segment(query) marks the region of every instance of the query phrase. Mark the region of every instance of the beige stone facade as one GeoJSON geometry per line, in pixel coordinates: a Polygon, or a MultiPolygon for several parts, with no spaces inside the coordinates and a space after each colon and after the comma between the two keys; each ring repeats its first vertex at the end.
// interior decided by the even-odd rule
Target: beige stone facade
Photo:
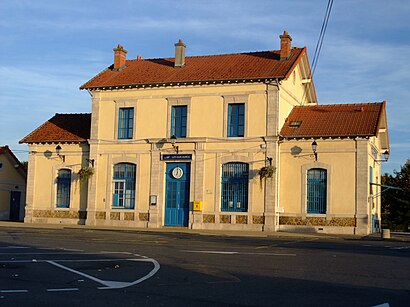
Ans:
{"type": "MultiPolygon", "coordinates": [[[[370,171],[373,178],[370,182],[379,184],[381,176],[379,157],[383,149],[388,148],[386,119],[379,127],[381,132],[374,136],[286,138],[279,133],[295,106],[317,106],[317,101],[306,54],[302,54],[285,76],[273,78],[193,82],[144,84],[137,86],[103,86],[90,89],[92,108],[88,139],[67,141],[57,139],[47,142],[39,140],[25,139],[30,149],[26,222],[67,223],[120,227],[159,228],[169,226],[177,226],[200,229],[271,231],[306,231],[365,234],[375,230],[374,222],[380,223],[380,198],[371,198],[380,187],[369,183],[370,171]],[[312,214],[307,207],[307,173],[312,169],[325,170],[327,175],[324,213],[312,214]],[[232,107],[235,103],[243,105],[243,135],[233,138],[228,131],[232,107]],[[239,201],[234,194],[243,192],[243,183],[240,189],[234,175],[228,174],[227,165],[234,167],[246,167],[246,196],[239,201]],[[185,136],[174,138],[173,131],[176,108],[181,106],[186,110],[185,136]],[[260,181],[259,170],[270,165],[276,170],[270,178],[260,181]],[[127,128],[131,132],[128,138],[119,137],[124,125],[123,112],[130,112],[127,128]],[[68,195],[64,187],[69,187],[69,201],[64,208],[58,206],[60,194],[68,195]],[[79,171],[91,167],[93,172],[86,181],[79,180],[79,171]],[[311,144],[314,139],[318,143],[317,160],[312,153],[311,144]],[[71,184],[65,182],[59,170],[65,170],[70,176],[71,184]],[[183,190],[176,188],[178,179],[187,178],[183,190]],[[172,214],[183,214],[181,222],[174,224],[172,214]],[[186,210],[179,211],[179,199],[187,204],[186,210]],[[201,202],[202,210],[194,210],[194,202],[201,202]]],[[[121,74],[128,69],[126,60],[121,66],[112,71],[121,74]]],[[[188,60],[178,71],[191,64],[188,60]]]]}

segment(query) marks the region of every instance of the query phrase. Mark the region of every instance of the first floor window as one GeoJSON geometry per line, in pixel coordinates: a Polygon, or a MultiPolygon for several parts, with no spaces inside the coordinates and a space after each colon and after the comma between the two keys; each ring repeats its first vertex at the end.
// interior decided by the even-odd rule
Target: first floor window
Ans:
{"type": "Polygon", "coordinates": [[[185,138],[187,135],[187,106],[172,106],[171,117],[171,131],[170,135],[179,138],[185,138]]]}
{"type": "Polygon", "coordinates": [[[235,162],[231,162],[222,165],[222,184],[221,188],[222,192],[221,203],[221,211],[242,212],[246,212],[248,208],[248,193],[249,171],[249,165],[246,163],[235,162]]]}
{"type": "Polygon", "coordinates": [[[325,214],[327,206],[327,170],[319,168],[308,169],[307,176],[307,213],[316,214],[325,214]]]}
{"type": "Polygon", "coordinates": [[[228,104],[228,119],[227,136],[230,137],[243,137],[244,135],[245,119],[245,104],[243,103],[237,103],[233,104],[228,104]]]}
{"type": "Polygon", "coordinates": [[[69,208],[70,200],[71,178],[71,171],[66,169],[62,169],[58,171],[57,184],[57,188],[56,207],[59,208],[69,208]]]}
{"type": "Polygon", "coordinates": [[[136,165],[129,163],[120,163],[114,165],[113,186],[113,207],[118,208],[133,209],[135,206],[135,183],[136,165]]]}
{"type": "Polygon", "coordinates": [[[120,108],[119,110],[118,127],[118,139],[132,139],[133,137],[134,121],[134,108],[120,108]]]}

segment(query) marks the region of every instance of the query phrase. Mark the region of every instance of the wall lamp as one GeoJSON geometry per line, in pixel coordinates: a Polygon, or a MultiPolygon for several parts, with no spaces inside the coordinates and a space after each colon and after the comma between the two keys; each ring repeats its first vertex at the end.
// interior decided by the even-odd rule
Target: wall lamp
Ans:
{"type": "Polygon", "coordinates": [[[61,150],[62,149],[60,145],[57,145],[55,149],[58,157],[64,162],[65,162],[65,155],[62,155],[60,154],[61,150]]]}
{"type": "Polygon", "coordinates": [[[170,139],[171,143],[171,144],[173,148],[178,155],[179,152],[179,146],[177,146],[175,145],[177,137],[174,135],[172,135],[170,139]]]}
{"type": "Polygon", "coordinates": [[[314,155],[315,161],[317,161],[317,142],[315,141],[313,141],[311,145],[312,146],[312,150],[314,155]]]}
{"type": "Polygon", "coordinates": [[[273,158],[272,157],[268,157],[265,159],[269,162],[269,166],[272,166],[272,162],[273,158]]]}
{"type": "Polygon", "coordinates": [[[86,161],[92,166],[90,167],[94,167],[94,161],[96,160],[87,158],[86,161]]]}
{"type": "Polygon", "coordinates": [[[387,150],[382,153],[384,159],[376,160],[374,161],[379,162],[387,162],[389,157],[389,151],[387,150]]]}

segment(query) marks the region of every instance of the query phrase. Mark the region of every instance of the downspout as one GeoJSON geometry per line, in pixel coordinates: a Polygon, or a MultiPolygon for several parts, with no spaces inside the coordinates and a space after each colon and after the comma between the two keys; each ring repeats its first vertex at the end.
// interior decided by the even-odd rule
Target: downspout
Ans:
{"type": "MultiPolygon", "coordinates": [[[[279,230],[280,226],[279,221],[279,217],[280,211],[279,213],[280,203],[280,144],[279,139],[278,137],[277,144],[277,149],[276,170],[276,189],[275,193],[276,197],[275,219],[275,231],[279,230]]],[[[276,136],[280,137],[279,136],[280,112],[280,91],[279,82],[277,78],[276,80],[277,92],[277,117],[276,136]]]]}

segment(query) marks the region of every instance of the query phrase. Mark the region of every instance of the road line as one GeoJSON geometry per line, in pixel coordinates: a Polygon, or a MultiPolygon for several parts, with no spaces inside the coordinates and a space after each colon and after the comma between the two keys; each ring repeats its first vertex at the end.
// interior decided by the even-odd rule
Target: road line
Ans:
{"type": "Polygon", "coordinates": [[[0,293],[28,293],[28,290],[0,290],[0,293]]]}
{"type": "Polygon", "coordinates": [[[215,254],[232,255],[251,255],[270,256],[296,256],[296,254],[284,253],[265,253],[245,252],[238,252],[218,251],[208,251],[202,250],[198,251],[192,250],[181,250],[182,252],[195,253],[215,254]]]}
{"type": "Polygon", "coordinates": [[[17,246],[8,246],[4,247],[0,247],[0,249],[28,249],[31,247],[17,246]]]}
{"type": "Polygon", "coordinates": [[[59,289],[46,289],[47,292],[56,292],[71,291],[77,291],[80,289],[78,288],[63,288],[59,289]]]}

